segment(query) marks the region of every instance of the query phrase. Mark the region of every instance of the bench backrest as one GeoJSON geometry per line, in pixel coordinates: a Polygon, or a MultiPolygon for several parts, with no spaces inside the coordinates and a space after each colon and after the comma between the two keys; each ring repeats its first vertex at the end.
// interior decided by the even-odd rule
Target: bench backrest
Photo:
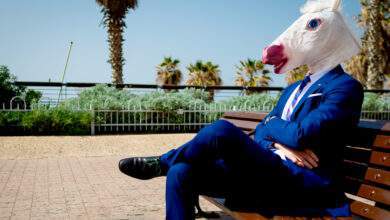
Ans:
{"type": "MultiPolygon", "coordinates": [[[[372,219],[387,219],[390,215],[390,173],[389,169],[390,165],[390,122],[372,121],[361,121],[351,143],[344,148],[344,162],[343,168],[345,176],[345,190],[347,197],[351,199],[351,209],[354,214],[372,219]]],[[[252,134],[256,126],[267,114],[266,113],[232,112],[228,112],[223,115],[223,119],[231,122],[248,134],[252,134]]]]}

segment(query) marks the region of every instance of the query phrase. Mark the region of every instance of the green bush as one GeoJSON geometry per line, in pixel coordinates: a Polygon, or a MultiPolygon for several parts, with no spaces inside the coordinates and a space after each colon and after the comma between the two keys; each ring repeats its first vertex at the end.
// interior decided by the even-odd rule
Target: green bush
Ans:
{"type": "Polygon", "coordinates": [[[180,92],[168,92],[160,91],[139,95],[132,94],[125,90],[118,90],[114,88],[103,85],[97,85],[97,86],[87,89],[81,92],[78,97],[66,101],[61,104],[63,107],[71,109],[90,109],[91,106],[94,109],[105,109],[116,110],[133,108],[138,109],[142,109],[157,110],[167,112],[175,111],[178,109],[188,109],[196,105],[205,105],[209,93],[199,90],[191,89],[187,89],[180,92]]]}
{"type": "Polygon", "coordinates": [[[363,110],[368,111],[386,111],[390,110],[390,105],[388,97],[387,98],[383,95],[381,95],[373,93],[365,93],[365,95],[363,105],[363,110]]]}
{"type": "Polygon", "coordinates": [[[88,109],[91,107],[94,109],[108,109],[112,110],[129,109],[137,109],[156,110],[166,112],[176,111],[180,109],[211,108],[216,104],[224,105],[229,108],[235,106],[238,108],[246,106],[259,107],[267,106],[269,107],[275,105],[277,97],[262,93],[245,96],[234,97],[228,100],[219,102],[208,103],[208,93],[205,91],[197,89],[186,89],[179,92],[171,92],[157,91],[140,95],[131,94],[131,93],[125,90],[118,90],[114,88],[103,85],[99,85],[85,90],[80,93],[78,97],[66,101],[62,103],[62,106],[72,109],[88,109]]]}
{"type": "Polygon", "coordinates": [[[75,111],[62,108],[57,108],[49,109],[41,108],[39,109],[35,109],[29,112],[0,112],[0,128],[5,132],[7,131],[7,127],[22,127],[24,132],[34,134],[60,134],[77,135],[90,134],[90,127],[92,119],[92,116],[90,112],[80,111],[75,111]]]}
{"type": "MultiPolygon", "coordinates": [[[[180,109],[192,109],[196,106],[206,108],[208,93],[201,90],[190,89],[179,92],[168,92],[158,91],[142,95],[135,95],[124,90],[120,90],[99,84],[98,86],[85,90],[76,98],[71,99],[64,102],[58,107],[54,108],[49,108],[49,106],[44,106],[34,105],[32,112],[1,112],[0,117],[0,127],[15,126],[21,126],[27,133],[42,134],[88,134],[92,120],[91,106],[94,110],[101,109],[119,110],[124,108],[160,111],[163,113],[158,113],[160,120],[166,116],[163,114],[170,112],[170,116],[169,120],[165,118],[165,123],[180,123],[184,122],[184,115],[177,111],[180,109]]],[[[152,122],[149,114],[141,111],[136,113],[130,112],[126,114],[114,114],[115,119],[119,121],[129,123],[140,122],[145,123],[152,122]]],[[[104,112],[96,112],[95,119],[96,123],[102,122],[110,123],[111,118],[104,112]]],[[[191,116],[195,118],[205,117],[205,112],[199,112],[191,116]]]]}
{"type": "Polygon", "coordinates": [[[222,102],[224,104],[230,107],[234,107],[234,106],[239,109],[242,108],[251,109],[264,109],[271,110],[271,109],[276,103],[278,99],[278,97],[274,97],[267,94],[254,94],[245,96],[241,96],[233,97],[227,100],[222,102]]]}
{"type": "Polygon", "coordinates": [[[150,93],[140,96],[136,99],[133,99],[132,101],[133,106],[137,106],[137,105],[150,110],[156,110],[166,112],[170,112],[175,111],[179,109],[192,109],[196,106],[207,105],[206,101],[201,96],[197,98],[195,95],[199,95],[201,93],[193,93],[189,91],[179,92],[171,92],[167,93],[158,91],[160,92],[154,92],[150,93]]]}
{"type": "MultiPolygon", "coordinates": [[[[79,97],[67,101],[61,104],[66,108],[75,109],[81,107],[87,109],[92,108],[96,110],[101,109],[119,110],[123,109],[134,110],[143,110],[146,112],[127,112],[124,114],[113,114],[114,119],[126,123],[152,123],[149,111],[160,111],[158,118],[160,119],[164,118],[164,122],[169,123],[181,123],[189,120],[187,115],[180,113],[180,110],[198,110],[190,115],[192,122],[201,119],[210,122],[221,116],[223,111],[227,109],[237,108],[250,107],[255,111],[265,106],[270,108],[276,103],[276,98],[266,94],[256,94],[249,96],[236,97],[222,102],[208,103],[209,94],[205,91],[197,89],[186,89],[179,92],[171,92],[157,91],[140,95],[131,94],[128,90],[120,90],[102,85],[97,86],[86,90],[80,93],[79,97]],[[170,116],[168,120],[164,114],[169,112],[170,116]],[[203,110],[211,110],[209,113],[203,110]]],[[[96,117],[98,123],[111,123],[111,113],[101,112],[97,112],[96,117]]],[[[157,113],[153,113],[155,119],[157,113]]]]}
{"type": "Polygon", "coordinates": [[[26,113],[22,118],[21,125],[29,131],[33,131],[37,133],[50,134],[67,134],[71,135],[82,134],[88,134],[92,120],[92,116],[90,112],[82,111],[75,111],[67,109],[60,107],[56,108],[50,109],[35,109],[30,112],[26,113]]]}
{"type": "Polygon", "coordinates": [[[19,112],[3,111],[5,112],[0,112],[0,127],[13,126],[20,126],[23,116],[27,113],[23,112],[19,112]]]}

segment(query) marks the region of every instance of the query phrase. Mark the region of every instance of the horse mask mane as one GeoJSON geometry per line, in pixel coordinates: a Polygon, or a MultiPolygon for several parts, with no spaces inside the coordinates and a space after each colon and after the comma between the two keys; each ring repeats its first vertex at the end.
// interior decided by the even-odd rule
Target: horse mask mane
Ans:
{"type": "Polygon", "coordinates": [[[297,67],[307,64],[311,73],[332,68],[356,55],[360,50],[360,43],[348,27],[340,11],[341,0],[308,0],[301,10],[302,16],[297,20],[269,46],[263,50],[263,63],[274,65],[274,72],[278,74],[290,71],[297,67]]]}

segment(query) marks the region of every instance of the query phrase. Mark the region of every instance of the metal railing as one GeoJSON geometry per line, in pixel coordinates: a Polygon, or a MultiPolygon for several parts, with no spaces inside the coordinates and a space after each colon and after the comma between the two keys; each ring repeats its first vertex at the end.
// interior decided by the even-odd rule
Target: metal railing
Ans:
{"type": "Polygon", "coordinates": [[[373,120],[386,121],[390,121],[390,109],[383,111],[377,111],[363,110],[361,113],[361,117],[359,117],[363,120],[373,120]]]}
{"type": "MultiPolygon", "coordinates": [[[[253,106],[249,108],[236,108],[220,106],[214,108],[210,108],[199,106],[198,108],[185,110],[181,109],[170,112],[164,112],[160,111],[134,108],[135,109],[117,110],[92,110],[94,119],[91,125],[91,134],[118,133],[139,133],[162,132],[195,132],[204,126],[217,120],[226,112],[230,112],[234,111],[241,112],[259,112],[268,113],[272,108],[263,109],[263,108],[257,106],[253,106]]],[[[373,112],[371,111],[362,111],[361,116],[361,120],[390,120],[390,111],[373,112]]]]}
{"type": "Polygon", "coordinates": [[[168,112],[164,111],[153,110],[135,106],[129,109],[115,110],[92,110],[93,117],[93,121],[91,124],[91,134],[110,133],[133,133],[156,132],[195,132],[204,126],[217,120],[226,112],[236,111],[239,112],[268,112],[273,109],[273,105],[254,106],[248,105],[234,106],[230,106],[222,104],[214,104],[210,105],[195,105],[188,109],[180,109],[168,112]]]}
{"type": "MultiPolygon", "coordinates": [[[[81,111],[88,112],[92,115],[91,130],[91,134],[112,133],[127,133],[150,132],[192,132],[220,118],[222,114],[228,111],[253,112],[267,112],[271,111],[273,107],[273,103],[264,102],[264,105],[250,105],[246,103],[238,106],[233,106],[217,102],[211,104],[195,105],[185,109],[175,109],[168,111],[163,111],[149,107],[133,106],[128,105],[116,110],[108,109],[106,105],[107,99],[99,108],[93,100],[89,103],[75,104],[68,106],[68,102],[61,103],[62,107],[72,111],[81,111]]],[[[121,86],[132,92],[136,90],[143,90],[139,92],[154,91],[164,89],[171,89],[200,88],[206,90],[225,90],[236,94],[231,93],[229,97],[236,96],[246,90],[254,91],[258,92],[263,91],[270,91],[279,93],[283,88],[279,87],[253,87],[247,88],[235,86],[214,86],[208,87],[186,86],[165,86],[134,84],[126,84],[121,86]]],[[[38,104],[31,105],[31,109],[27,108],[26,102],[23,98],[18,96],[13,98],[7,103],[1,103],[0,108],[0,112],[28,112],[34,109],[48,109],[56,107],[59,103],[56,103],[58,96],[53,98],[54,92],[49,94],[44,93],[38,104]]],[[[30,86],[36,86],[40,88],[58,89],[62,86],[65,86],[63,97],[60,102],[68,98],[75,97],[85,88],[91,87],[96,85],[96,83],[63,83],[23,82],[15,82],[16,85],[30,86]],[[73,93],[67,93],[71,88],[74,89],[73,93]]],[[[390,103],[380,111],[373,111],[369,109],[363,109],[361,115],[361,119],[390,121],[390,103]]],[[[385,93],[390,91],[384,90],[371,90],[368,92],[374,92],[385,93]]],[[[389,99],[389,92],[385,96],[389,99]]],[[[21,117],[22,115],[16,116],[21,117]]]]}
{"type": "MultiPolygon", "coordinates": [[[[143,108],[135,106],[124,109],[116,110],[86,108],[72,109],[72,111],[78,111],[89,112],[92,116],[90,131],[92,135],[97,134],[124,133],[146,133],[169,132],[178,132],[182,133],[191,132],[197,132],[200,128],[217,120],[226,112],[260,112],[267,113],[272,110],[273,105],[253,106],[248,105],[234,106],[230,106],[222,104],[214,104],[210,105],[195,105],[188,109],[180,109],[169,111],[163,111],[143,108]]],[[[366,120],[381,120],[390,121],[390,110],[385,111],[362,111],[361,115],[361,119],[366,120]]],[[[21,108],[17,107],[15,108],[0,108],[0,113],[5,112],[15,112],[20,113],[13,116],[17,120],[22,118],[23,114],[34,109],[21,108]]],[[[42,110],[49,110],[50,108],[43,107],[42,110]]]]}

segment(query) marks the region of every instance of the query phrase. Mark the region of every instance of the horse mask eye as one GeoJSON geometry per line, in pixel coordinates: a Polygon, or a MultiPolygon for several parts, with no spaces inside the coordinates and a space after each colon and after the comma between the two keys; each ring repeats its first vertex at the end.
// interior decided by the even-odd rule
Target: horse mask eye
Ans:
{"type": "Polygon", "coordinates": [[[322,23],[321,19],[317,18],[309,20],[309,22],[307,24],[306,28],[311,31],[313,31],[317,29],[321,24],[322,23]]]}

